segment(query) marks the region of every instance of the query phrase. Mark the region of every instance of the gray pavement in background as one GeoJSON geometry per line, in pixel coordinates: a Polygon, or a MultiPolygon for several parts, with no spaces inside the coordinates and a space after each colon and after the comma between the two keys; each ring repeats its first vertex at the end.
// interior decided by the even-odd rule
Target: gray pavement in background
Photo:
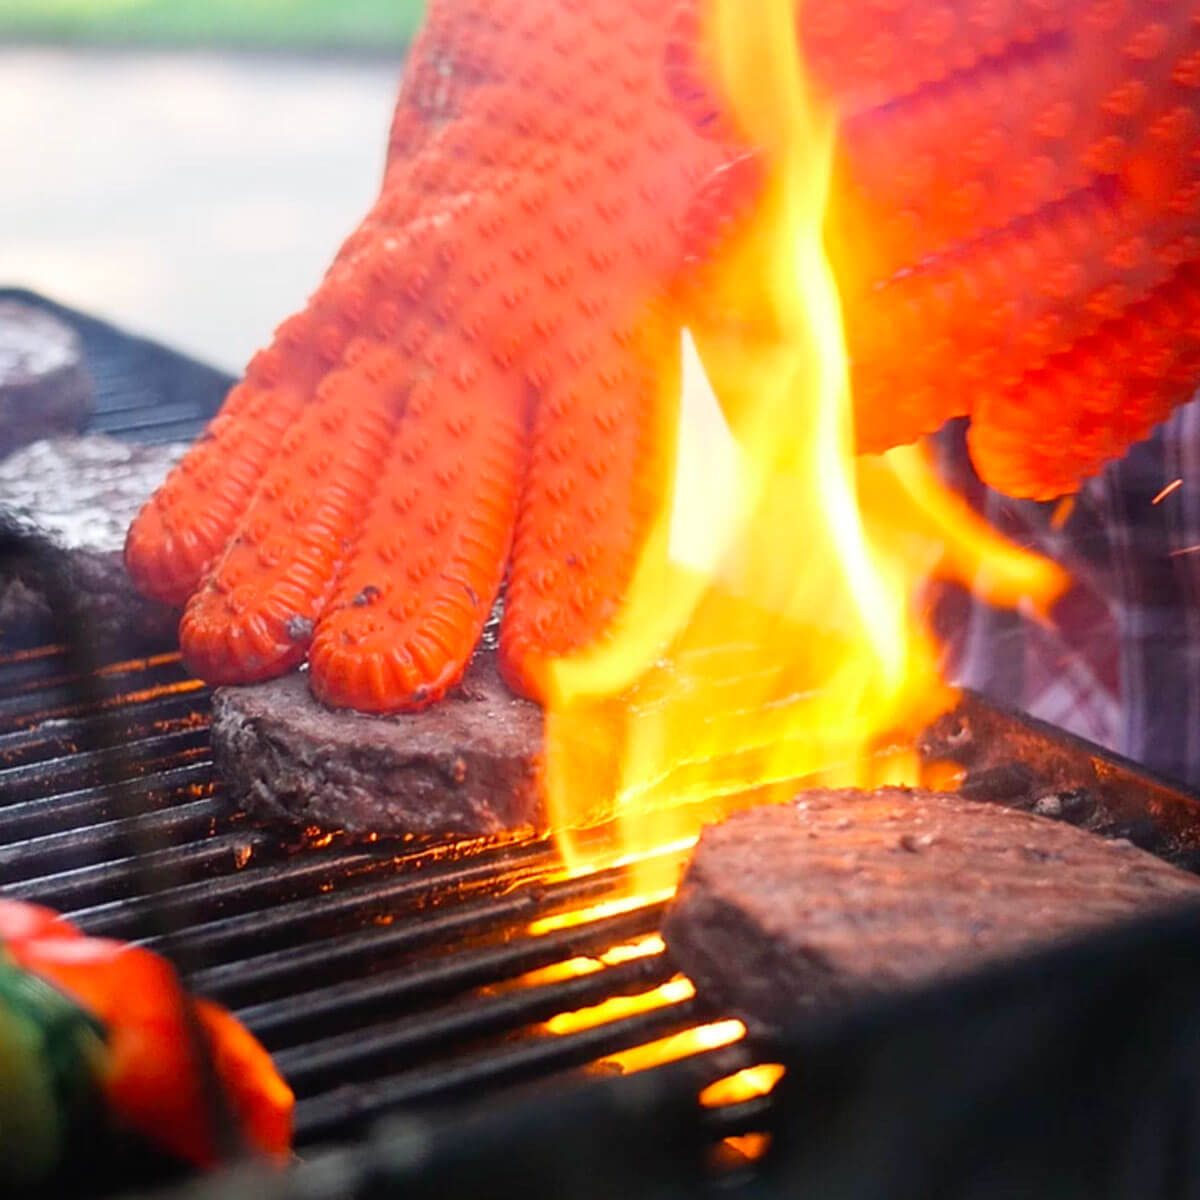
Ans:
{"type": "Polygon", "coordinates": [[[0,284],[28,286],[235,371],[312,290],[337,247],[369,205],[377,188],[399,70],[373,63],[187,54],[0,49],[0,284]]]}

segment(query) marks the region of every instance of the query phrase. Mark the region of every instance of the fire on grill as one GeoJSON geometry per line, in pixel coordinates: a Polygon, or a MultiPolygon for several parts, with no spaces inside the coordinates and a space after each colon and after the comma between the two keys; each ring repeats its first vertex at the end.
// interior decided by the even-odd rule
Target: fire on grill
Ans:
{"type": "MultiPolygon", "coordinates": [[[[921,587],[934,576],[962,581],[987,600],[1047,614],[1066,581],[1060,569],[1001,538],[942,488],[919,449],[856,459],[840,303],[824,245],[835,126],[809,89],[792,40],[792,4],[763,2],[752,14],[731,1],[714,4],[714,59],[735,120],[770,162],[765,195],[705,278],[717,322],[696,315],[685,330],[673,489],[653,521],[613,626],[596,645],[548,664],[544,732],[533,706],[506,693],[485,647],[455,692],[421,712],[385,717],[330,711],[295,676],[219,692],[212,702],[171,653],[91,669],[67,647],[30,648],[3,661],[0,859],[7,894],[67,911],[86,933],[135,940],[173,957],[198,993],[229,1005],[296,1091],[296,1143],[302,1153],[359,1134],[378,1114],[536,1083],[529,1111],[552,1111],[562,1076],[634,1075],[683,1063],[657,1115],[693,1122],[720,1151],[714,1171],[779,1153],[778,1119],[803,1085],[800,1045],[818,1061],[834,1017],[882,998],[915,1022],[940,987],[974,1015],[979,967],[1003,982],[1038,964],[1092,961],[1082,936],[1195,900],[1196,801],[1114,760],[952,690],[941,679],[936,645],[919,618],[921,587]]],[[[330,1157],[348,1191],[378,1173],[435,1178],[434,1133],[403,1128],[371,1158],[330,1157]]],[[[232,1052],[216,1040],[216,1061],[179,1086],[223,1114],[232,1052]]],[[[287,1088],[263,1085],[274,1100],[269,1148],[279,1150],[287,1088]]],[[[651,1086],[624,1079],[613,1104],[650,1102],[651,1086]]],[[[75,1014],[79,1046],[107,1031],[75,1014]]],[[[285,621],[298,645],[313,633],[310,618],[285,621]]],[[[346,607],[370,609],[379,590],[366,585],[346,607]]],[[[183,1019],[172,1026],[175,1051],[197,1032],[183,1019]]]]}

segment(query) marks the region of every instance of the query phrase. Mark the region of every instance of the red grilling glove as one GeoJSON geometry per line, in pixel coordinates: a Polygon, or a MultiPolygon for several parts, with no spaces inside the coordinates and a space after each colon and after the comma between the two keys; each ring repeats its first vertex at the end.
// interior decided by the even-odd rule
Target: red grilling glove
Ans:
{"type": "MultiPolygon", "coordinates": [[[[702,0],[435,0],[401,90],[383,193],[304,311],[283,325],[205,434],[130,529],[126,563],[142,590],[186,607],[180,638],[188,665],[213,683],[260,680],[310,660],[313,691],[329,704],[388,711],[433,702],[461,675],[508,567],[500,662],[514,688],[539,695],[546,663],[600,635],[621,599],[670,474],[681,331],[703,306],[703,267],[756,196],[760,165],[723,118],[702,48],[702,0]]],[[[861,448],[890,447],[970,411],[976,462],[989,481],[1022,495],[1067,491],[1160,420],[1200,373],[1197,121],[1200,0],[951,0],[943,4],[804,0],[799,28],[809,68],[844,120],[829,233],[847,312],[861,448]]]]}

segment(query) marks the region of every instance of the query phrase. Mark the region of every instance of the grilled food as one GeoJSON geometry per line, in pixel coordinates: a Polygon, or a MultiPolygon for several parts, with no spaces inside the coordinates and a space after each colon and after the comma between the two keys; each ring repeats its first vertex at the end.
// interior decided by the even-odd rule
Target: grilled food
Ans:
{"type": "MultiPolygon", "coordinates": [[[[166,642],[173,639],[179,614],[166,605],[142,597],[132,586],[123,564],[122,546],[129,521],[184,451],[183,445],[139,446],[100,435],[43,440],[21,449],[0,464],[0,511],[22,528],[43,535],[48,545],[64,554],[72,595],[88,625],[88,636],[105,648],[166,642]]],[[[46,595],[41,579],[28,563],[0,563],[0,638],[7,642],[45,638],[51,631],[51,608],[62,600],[46,595]]]]}
{"type": "Polygon", "coordinates": [[[1030,814],[938,793],[885,788],[874,792],[816,791],[803,793],[790,804],[748,810],[704,831],[666,919],[663,933],[673,956],[708,1001],[741,1015],[759,1027],[780,1028],[802,1015],[867,995],[914,985],[1159,907],[1200,899],[1200,880],[1131,846],[1030,814]]]}
{"type": "Polygon", "coordinates": [[[91,411],[92,387],[84,366],[80,341],[69,327],[40,309],[12,300],[0,300],[0,458],[25,444],[49,437],[72,433],[82,428],[91,411]]]}
{"type": "Polygon", "coordinates": [[[351,833],[469,836],[495,834],[544,823],[536,776],[543,727],[539,708],[512,695],[499,678],[493,650],[481,650],[468,668],[465,678],[441,703],[420,712],[381,717],[328,709],[312,698],[302,677],[292,676],[258,685],[220,689],[214,695],[211,734],[216,768],[234,799],[252,814],[277,821],[351,833]]]}

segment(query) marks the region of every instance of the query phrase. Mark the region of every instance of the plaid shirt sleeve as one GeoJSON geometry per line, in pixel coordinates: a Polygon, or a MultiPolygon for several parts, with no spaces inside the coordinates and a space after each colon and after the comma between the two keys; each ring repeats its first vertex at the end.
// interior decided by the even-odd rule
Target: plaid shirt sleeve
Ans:
{"type": "Polygon", "coordinates": [[[937,461],[945,482],[963,494],[1001,533],[1060,562],[1071,572],[1073,586],[1055,609],[1050,628],[1018,613],[997,611],[956,588],[940,586],[934,595],[933,622],[945,645],[949,678],[1125,755],[1157,772],[1200,787],[1200,402],[1184,406],[1148,440],[1083,488],[1070,508],[1008,499],[983,487],[971,469],[961,422],[949,427],[934,441],[937,461]]]}

